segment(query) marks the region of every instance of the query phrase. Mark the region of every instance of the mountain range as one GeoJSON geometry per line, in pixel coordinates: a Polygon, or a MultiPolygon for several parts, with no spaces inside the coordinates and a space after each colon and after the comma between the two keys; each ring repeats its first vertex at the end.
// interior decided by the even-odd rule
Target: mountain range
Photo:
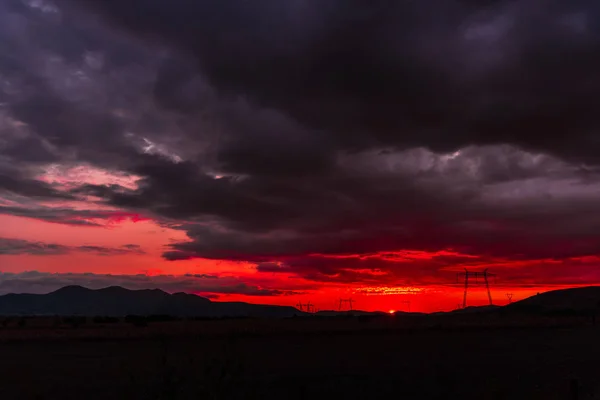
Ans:
{"type": "Polygon", "coordinates": [[[69,316],[73,315],[98,316],[153,315],[166,315],[182,317],[259,317],[264,318],[273,317],[280,318],[305,314],[293,307],[269,305],[260,305],[238,302],[214,302],[206,298],[194,294],[180,293],[170,294],[158,289],[136,290],[131,290],[116,286],[95,290],[79,286],[67,286],[47,294],[8,294],[0,296],[0,315],[56,315],[69,316]]]}
{"type": "MultiPolygon", "coordinates": [[[[309,315],[291,306],[261,305],[238,302],[214,302],[198,295],[183,293],[170,294],[158,289],[131,290],[116,286],[94,290],[79,286],[67,286],[47,294],[8,294],[0,296],[0,315],[16,315],[109,316],[119,317],[129,315],[167,315],[181,317],[198,317],[217,318],[232,317],[280,318],[309,315]]],[[[600,286],[585,287],[557,290],[539,294],[502,307],[492,306],[472,307],[454,312],[491,312],[501,309],[508,312],[526,313],[539,313],[571,311],[576,312],[587,312],[600,309],[600,286]]],[[[349,312],[321,311],[316,316],[328,316],[347,315],[349,312]]],[[[357,311],[352,311],[352,315],[382,314],[357,311]]]]}
{"type": "Polygon", "coordinates": [[[504,308],[511,311],[548,312],[557,312],[570,311],[581,312],[600,311],[600,286],[588,286],[583,287],[564,289],[545,292],[508,305],[504,308]]]}

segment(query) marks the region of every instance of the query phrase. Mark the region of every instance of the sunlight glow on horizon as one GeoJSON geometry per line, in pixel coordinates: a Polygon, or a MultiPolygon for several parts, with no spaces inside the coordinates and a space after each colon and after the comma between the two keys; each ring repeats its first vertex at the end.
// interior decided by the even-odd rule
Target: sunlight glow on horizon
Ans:
{"type": "Polygon", "coordinates": [[[364,294],[368,296],[372,296],[377,295],[377,296],[388,295],[396,295],[400,294],[415,295],[422,292],[427,291],[427,289],[415,287],[410,287],[400,286],[396,287],[384,286],[372,286],[370,287],[360,287],[355,289],[355,293],[364,294]]]}

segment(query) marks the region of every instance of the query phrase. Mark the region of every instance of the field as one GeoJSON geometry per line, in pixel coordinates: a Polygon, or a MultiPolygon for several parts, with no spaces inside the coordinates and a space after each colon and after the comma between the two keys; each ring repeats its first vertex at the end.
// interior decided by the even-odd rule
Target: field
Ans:
{"type": "Polygon", "coordinates": [[[552,319],[501,318],[482,320],[479,316],[410,318],[383,317],[373,318],[296,318],[284,320],[238,320],[153,322],[149,324],[74,322],[48,318],[12,320],[0,327],[0,399],[360,399],[587,399],[600,397],[600,329],[584,318],[552,319]]]}

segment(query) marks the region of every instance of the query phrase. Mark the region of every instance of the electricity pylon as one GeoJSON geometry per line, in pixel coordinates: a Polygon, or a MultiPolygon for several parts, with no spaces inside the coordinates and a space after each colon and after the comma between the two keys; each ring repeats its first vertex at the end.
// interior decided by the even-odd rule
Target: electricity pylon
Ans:
{"type": "Polygon", "coordinates": [[[340,298],[339,301],[339,306],[338,310],[341,312],[344,304],[348,304],[348,307],[351,312],[353,309],[353,305],[352,307],[353,302],[354,302],[352,298],[344,299],[340,298]]]}
{"type": "Polygon", "coordinates": [[[489,273],[487,269],[485,269],[482,271],[469,271],[465,268],[465,272],[457,274],[457,282],[460,277],[464,277],[464,287],[463,304],[463,308],[466,308],[467,300],[467,295],[469,284],[469,279],[474,278],[477,285],[479,282],[479,277],[483,278],[484,283],[486,287],[489,303],[491,305],[493,305],[491,293],[489,285],[488,277],[496,277],[496,274],[489,273]]]}

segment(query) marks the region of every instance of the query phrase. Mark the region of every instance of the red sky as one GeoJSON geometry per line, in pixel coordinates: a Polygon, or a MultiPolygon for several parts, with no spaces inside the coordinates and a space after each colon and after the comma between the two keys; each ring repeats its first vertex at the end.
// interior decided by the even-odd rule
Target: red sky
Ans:
{"type": "MultiPolygon", "coordinates": [[[[129,1],[0,0],[0,175],[0,292],[49,292],[63,285],[149,287],[198,293],[216,299],[293,305],[309,301],[321,309],[335,308],[340,298],[354,298],[357,309],[401,310],[409,300],[413,311],[449,310],[462,301],[462,285],[456,282],[456,272],[489,270],[498,276],[491,284],[495,304],[504,304],[510,292],[514,301],[548,289],[600,283],[600,146],[598,108],[599,36],[591,23],[596,12],[577,2],[539,12],[532,2],[447,2],[311,1],[236,1],[129,1]]],[[[482,286],[471,287],[468,305],[485,304],[487,296],[482,286]]]]}
{"type": "MultiPolygon", "coordinates": [[[[37,271],[57,276],[68,273],[72,280],[68,282],[86,285],[88,281],[84,273],[116,275],[114,282],[133,288],[160,286],[164,275],[203,274],[235,279],[260,288],[284,290],[298,293],[263,296],[196,291],[187,287],[167,287],[170,292],[182,291],[195,292],[200,295],[217,296],[216,301],[242,301],[267,304],[295,305],[310,302],[319,309],[338,309],[340,298],[353,298],[355,308],[365,310],[409,310],[406,301],[410,302],[410,311],[429,312],[454,309],[462,302],[463,290],[462,281],[458,282],[453,268],[439,274],[435,281],[424,285],[404,286],[391,283],[353,282],[316,282],[291,274],[258,272],[252,263],[197,259],[177,261],[166,261],[161,256],[167,243],[186,239],[183,232],[162,227],[148,219],[129,218],[106,222],[104,226],[84,227],[44,222],[33,219],[10,216],[0,216],[0,237],[10,237],[31,242],[50,243],[73,247],[90,245],[114,248],[130,243],[139,244],[145,254],[128,254],[107,256],[75,251],[57,255],[1,255],[2,272],[18,274],[27,271],[37,271]],[[127,275],[146,274],[151,278],[142,285],[134,282],[128,283],[127,275]]],[[[542,291],[555,289],[573,285],[537,285],[533,282],[528,282],[524,285],[515,285],[500,274],[490,285],[495,305],[508,303],[506,293],[513,293],[513,301],[521,299],[542,291]]],[[[487,295],[484,284],[469,287],[468,305],[487,305],[487,295]]],[[[53,286],[32,286],[32,291],[49,291],[53,286]]],[[[512,267],[503,265],[501,269],[507,276],[512,268],[524,267],[516,264],[512,267]]],[[[419,252],[415,257],[428,259],[436,255],[419,252]]],[[[471,270],[483,270],[476,267],[471,270]]]]}

